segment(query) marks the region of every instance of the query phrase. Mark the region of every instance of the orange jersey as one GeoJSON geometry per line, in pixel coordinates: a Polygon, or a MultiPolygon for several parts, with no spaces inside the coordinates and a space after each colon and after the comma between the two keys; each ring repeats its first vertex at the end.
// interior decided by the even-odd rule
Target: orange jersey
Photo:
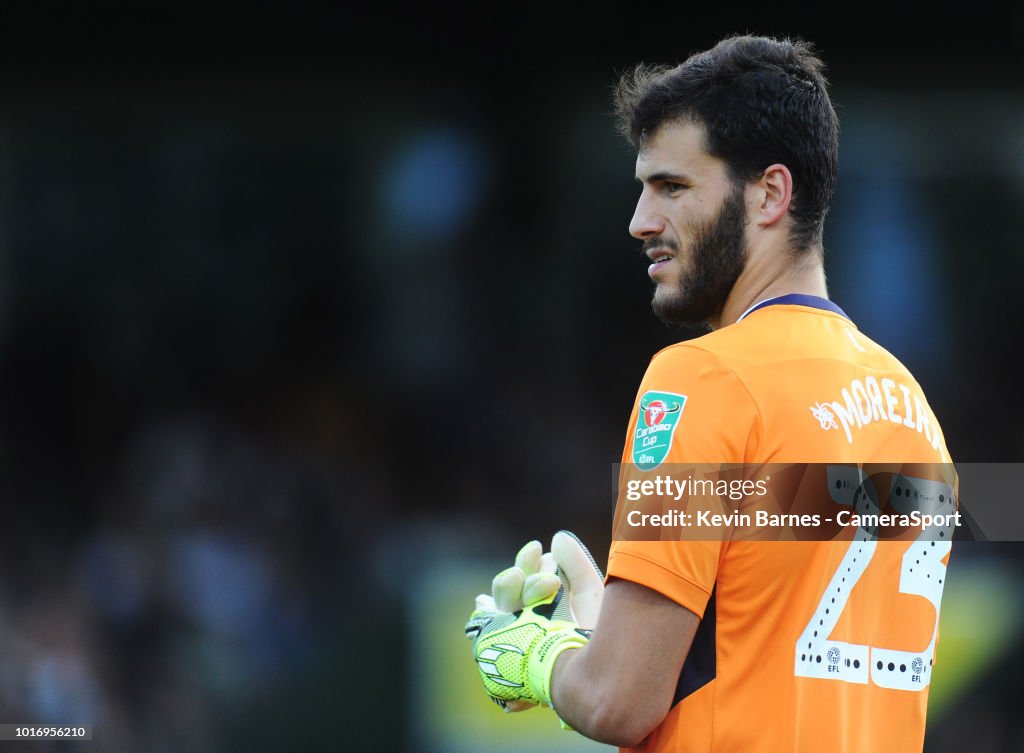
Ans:
{"type": "MultiPolygon", "coordinates": [[[[608,575],[650,587],[702,617],[668,716],[636,751],[867,753],[921,751],[949,540],[875,541],[859,534],[851,541],[614,541],[609,556],[608,575]]],[[[622,461],[648,473],[670,463],[949,463],[943,436],[917,382],[892,355],[863,335],[833,303],[808,296],[786,296],[752,310],[736,324],[659,352],[649,365],[632,416],[622,461]]],[[[951,501],[956,490],[949,486],[942,497],[951,501]]]]}

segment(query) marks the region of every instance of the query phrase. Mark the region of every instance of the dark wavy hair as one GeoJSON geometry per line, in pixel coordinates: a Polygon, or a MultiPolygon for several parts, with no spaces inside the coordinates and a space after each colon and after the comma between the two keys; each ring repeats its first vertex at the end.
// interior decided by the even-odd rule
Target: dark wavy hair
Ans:
{"type": "Polygon", "coordinates": [[[733,180],[746,182],[759,176],[771,163],[786,164],[793,177],[793,198],[789,210],[793,218],[792,241],[798,250],[806,250],[821,242],[823,225],[835,187],[838,165],[838,120],[827,90],[824,65],[808,42],[755,36],[735,36],[724,39],[708,51],[697,53],[676,67],[640,65],[620,79],[613,94],[620,131],[638,151],[664,123],[691,122],[704,126],[709,154],[724,161],[733,180]]]}

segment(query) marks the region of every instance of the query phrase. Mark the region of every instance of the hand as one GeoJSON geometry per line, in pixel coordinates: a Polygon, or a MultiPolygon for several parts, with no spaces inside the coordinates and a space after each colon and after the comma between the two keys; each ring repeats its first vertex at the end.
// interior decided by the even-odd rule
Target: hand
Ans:
{"type": "Polygon", "coordinates": [[[480,675],[488,694],[504,707],[513,703],[541,704],[551,706],[550,677],[558,657],[563,651],[584,646],[589,639],[589,631],[578,629],[573,622],[552,617],[565,602],[566,593],[560,588],[557,593],[535,603],[526,606],[519,612],[508,614],[498,612],[480,625],[473,643],[473,651],[480,675]]]}
{"type": "MultiPolygon", "coordinates": [[[[562,582],[555,574],[556,566],[552,553],[543,554],[541,544],[537,541],[531,541],[521,548],[516,558],[514,566],[498,573],[492,581],[491,594],[481,594],[476,597],[475,609],[466,624],[465,631],[466,637],[475,640],[484,626],[497,617],[520,611],[524,604],[532,604],[554,597],[562,582]]],[[[507,712],[517,712],[535,707],[535,703],[524,700],[511,700],[491,695],[491,699],[507,712]]]]}
{"type": "MultiPolygon", "coordinates": [[[[552,538],[552,551],[544,554],[538,541],[530,541],[518,552],[514,566],[499,573],[492,579],[492,593],[477,596],[475,609],[466,625],[466,636],[474,641],[474,652],[476,656],[477,639],[484,627],[498,618],[544,602],[542,611],[550,618],[558,622],[592,629],[597,623],[604,591],[603,576],[593,557],[576,535],[568,531],[560,531],[552,538]],[[560,586],[564,593],[557,594],[560,586]]],[[[494,679],[489,682],[482,668],[481,673],[492,700],[507,712],[523,711],[536,705],[534,701],[522,697],[509,699],[508,693],[498,694],[490,693],[494,679]]],[[[553,663],[547,667],[548,682],[553,663]]]]}

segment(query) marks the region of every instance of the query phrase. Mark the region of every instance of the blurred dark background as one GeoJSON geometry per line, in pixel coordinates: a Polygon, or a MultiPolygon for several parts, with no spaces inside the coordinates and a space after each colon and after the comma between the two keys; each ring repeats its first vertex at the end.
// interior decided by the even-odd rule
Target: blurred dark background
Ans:
{"type": "MultiPolygon", "coordinates": [[[[1024,179],[1024,5],[980,3],[947,14],[935,7],[791,6],[787,11],[647,6],[602,13],[538,5],[327,10],[256,3],[242,9],[200,4],[7,11],[0,33],[0,647],[0,722],[95,724],[97,750],[499,750],[511,746],[500,714],[482,723],[450,702],[450,683],[475,683],[471,667],[438,662],[475,594],[524,540],[570,526],[591,543],[602,564],[610,534],[611,478],[638,383],[653,352],[694,332],[668,330],[650,315],[646,265],[626,230],[636,196],[632,154],[615,134],[608,94],[616,75],[638,62],[677,62],[733,31],[798,35],[815,42],[827,64],[842,124],[840,185],[825,237],[831,294],[867,333],[902,359],[922,382],[957,462],[1018,462],[1024,454],[1024,403],[1018,381],[1024,179]]],[[[1021,654],[1022,554],[1017,545],[985,543],[954,550],[938,654],[954,679],[934,691],[928,750],[1024,751],[1024,737],[1004,672],[1021,654]],[[980,613],[992,629],[978,639],[980,613]]],[[[576,745],[555,727],[538,734],[535,747],[576,745]]]]}

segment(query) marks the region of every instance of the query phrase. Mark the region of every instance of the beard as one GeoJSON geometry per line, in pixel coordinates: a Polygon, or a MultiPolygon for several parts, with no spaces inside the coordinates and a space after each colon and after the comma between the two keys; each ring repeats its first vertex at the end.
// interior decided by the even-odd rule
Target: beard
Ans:
{"type": "MultiPolygon", "coordinates": [[[[728,296],[744,267],[747,253],[745,237],[746,213],[743,185],[739,185],[726,197],[716,217],[697,228],[690,252],[690,269],[682,272],[676,288],[658,287],[652,300],[652,308],[656,316],[667,325],[701,325],[718,316],[722,311],[728,296]]],[[[679,245],[667,239],[653,238],[645,242],[644,247],[670,247],[679,259],[679,245]]]]}

